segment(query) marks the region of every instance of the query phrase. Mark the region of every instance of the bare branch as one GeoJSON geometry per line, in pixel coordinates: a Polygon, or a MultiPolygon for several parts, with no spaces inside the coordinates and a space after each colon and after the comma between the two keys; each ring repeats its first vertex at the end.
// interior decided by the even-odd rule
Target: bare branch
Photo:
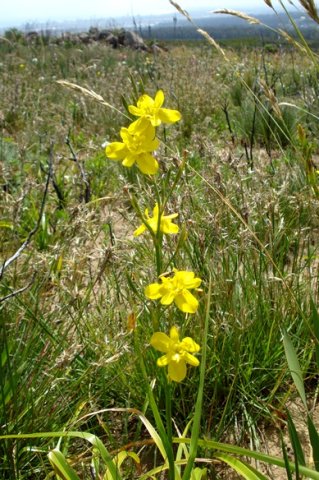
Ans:
{"type": "Polygon", "coordinates": [[[37,231],[40,225],[42,218],[45,206],[51,175],[52,171],[53,155],[53,143],[50,147],[49,164],[49,169],[46,182],[45,187],[38,218],[37,222],[34,228],[29,232],[28,236],[21,246],[18,249],[11,257],[4,261],[3,265],[0,268],[0,280],[2,279],[4,272],[22,253],[26,249],[30,243],[32,238],[37,231]]]}
{"type": "Polygon", "coordinates": [[[19,289],[14,291],[7,295],[1,298],[0,299],[0,304],[7,300],[16,296],[24,292],[25,291],[33,284],[36,274],[34,273],[30,282],[25,286],[19,289]]]}
{"type": "Polygon", "coordinates": [[[91,196],[90,183],[89,181],[86,173],[74,150],[70,140],[69,135],[68,135],[65,141],[66,145],[68,146],[72,156],[72,160],[76,163],[80,171],[81,176],[84,184],[85,184],[85,190],[84,199],[87,204],[90,200],[91,196]]]}

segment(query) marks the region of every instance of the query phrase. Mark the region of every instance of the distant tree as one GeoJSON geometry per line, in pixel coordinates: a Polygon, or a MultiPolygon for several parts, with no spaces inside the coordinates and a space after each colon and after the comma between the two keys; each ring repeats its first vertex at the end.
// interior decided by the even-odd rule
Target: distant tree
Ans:
{"type": "Polygon", "coordinates": [[[6,39],[12,42],[22,42],[24,39],[24,33],[16,28],[10,28],[9,30],[5,31],[4,36],[6,39]]]}

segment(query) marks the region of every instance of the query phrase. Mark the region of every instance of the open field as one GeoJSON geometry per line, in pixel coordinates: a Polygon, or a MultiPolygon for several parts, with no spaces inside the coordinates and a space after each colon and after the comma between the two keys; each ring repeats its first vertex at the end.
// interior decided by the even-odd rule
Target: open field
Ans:
{"type": "MultiPolygon", "coordinates": [[[[38,223],[42,202],[45,208],[39,224],[23,252],[4,270],[0,285],[1,351],[1,435],[78,430],[94,432],[113,453],[126,444],[149,439],[144,427],[128,412],[95,413],[103,408],[139,408],[154,422],[139,358],[143,356],[149,380],[158,379],[153,391],[160,411],[166,410],[165,371],[156,366],[157,353],[149,344],[154,331],[167,331],[173,325],[178,325],[182,336],[189,336],[202,346],[209,297],[206,369],[201,422],[201,438],[260,448],[260,431],[268,427],[280,432],[287,419],[285,405],[296,397],[282,342],[283,331],[287,331],[297,352],[304,377],[310,410],[315,406],[317,390],[314,325],[318,293],[319,188],[318,125],[319,105],[318,66],[312,59],[292,47],[268,46],[238,50],[225,47],[226,59],[206,43],[172,45],[149,52],[115,49],[99,44],[75,46],[26,45],[1,42],[0,51],[0,265],[12,257],[38,223]],[[127,168],[105,156],[103,143],[119,141],[119,129],[130,122],[124,105],[133,105],[144,91],[153,97],[160,88],[164,92],[166,108],[179,110],[183,118],[175,124],[157,127],[161,144],[156,153],[160,168],[156,176],[144,175],[135,167],[127,168]],[[144,296],[144,287],[155,282],[159,273],[171,272],[173,268],[192,271],[202,280],[197,313],[188,315],[174,307],[164,307],[144,296]],[[165,212],[178,214],[179,234],[166,236],[154,262],[153,238],[149,231],[136,238],[133,233],[142,222],[137,216],[165,197],[165,212]],[[66,87],[57,80],[65,80],[99,94],[112,108],[82,90],[66,87]],[[5,297],[20,289],[24,291],[3,301],[5,297]],[[48,192],[43,202],[49,170],[48,192]]],[[[49,479],[52,469],[45,454],[59,443],[57,437],[1,441],[1,479],[49,479]]],[[[194,413],[201,369],[188,367],[186,380],[171,384],[173,424],[182,432],[194,413]]],[[[92,458],[92,452],[84,441],[65,439],[58,444],[81,478],[107,478],[91,473],[99,468],[92,458]]],[[[157,464],[150,446],[140,455],[147,468],[157,464]]],[[[222,471],[216,462],[209,466],[208,478],[221,478],[222,471]]],[[[137,478],[138,472],[128,467],[123,478],[137,478]]],[[[210,455],[203,447],[200,456],[210,455]]]]}

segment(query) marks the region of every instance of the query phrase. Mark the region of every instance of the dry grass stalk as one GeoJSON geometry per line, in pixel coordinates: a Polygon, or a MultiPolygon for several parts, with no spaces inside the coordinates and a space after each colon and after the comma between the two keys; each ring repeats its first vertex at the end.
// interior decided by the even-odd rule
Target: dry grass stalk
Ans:
{"type": "Polygon", "coordinates": [[[257,19],[246,14],[242,12],[228,9],[222,9],[218,10],[212,11],[209,13],[222,14],[231,15],[246,20],[248,23],[253,24],[261,24],[260,20],[257,19]]]}
{"type": "Polygon", "coordinates": [[[319,23],[319,18],[318,13],[314,0],[299,0],[299,2],[304,9],[306,10],[308,14],[315,22],[319,23]]]}
{"type": "Polygon", "coordinates": [[[264,0],[264,3],[268,6],[274,10],[274,8],[272,4],[271,0],[264,0]]]}
{"type": "Polygon", "coordinates": [[[110,108],[127,117],[125,114],[112,105],[105,101],[103,97],[92,90],[86,88],[68,81],[64,80],[57,80],[57,83],[61,85],[65,86],[76,91],[80,92],[85,95],[92,98],[97,101],[101,104],[110,108]]]}
{"type": "Polygon", "coordinates": [[[228,60],[223,49],[220,46],[207,32],[199,28],[197,28],[197,32],[199,33],[207,39],[209,43],[215,47],[223,56],[226,60],[228,60]]]}
{"type": "Polygon", "coordinates": [[[177,9],[177,11],[187,18],[187,19],[190,23],[194,24],[193,20],[192,19],[186,10],[182,9],[179,4],[178,4],[172,0],[169,0],[172,5],[177,9]]]}
{"type": "Polygon", "coordinates": [[[260,80],[259,83],[262,89],[264,94],[269,101],[273,110],[274,114],[279,118],[282,119],[282,113],[278,103],[278,101],[273,90],[262,80],[260,80]]]}
{"type": "Polygon", "coordinates": [[[281,29],[278,29],[278,33],[285,39],[290,43],[294,45],[297,48],[303,53],[308,53],[305,47],[304,47],[292,37],[285,31],[281,29]]]}

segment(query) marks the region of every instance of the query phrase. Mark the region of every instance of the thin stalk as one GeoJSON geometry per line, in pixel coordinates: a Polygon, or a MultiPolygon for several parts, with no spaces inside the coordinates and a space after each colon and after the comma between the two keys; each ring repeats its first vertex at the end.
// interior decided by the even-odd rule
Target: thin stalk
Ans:
{"type": "Polygon", "coordinates": [[[188,460],[181,480],[190,480],[193,468],[193,467],[197,452],[200,430],[200,425],[202,410],[203,398],[206,364],[207,347],[208,329],[210,314],[211,285],[211,278],[210,276],[207,298],[205,321],[204,329],[204,333],[202,345],[202,353],[199,385],[192,430],[192,433],[190,441],[189,455],[188,460]]]}
{"type": "MultiPolygon", "coordinates": [[[[171,445],[173,444],[172,439],[173,438],[172,431],[172,386],[168,379],[167,381],[166,379],[165,397],[166,405],[166,431],[168,439],[169,444],[171,445]]],[[[173,480],[175,479],[175,464],[173,461],[173,465],[170,465],[169,472],[169,478],[173,480]]]]}
{"type": "Polygon", "coordinates": [[[158,206],[158,212],[159,212],[158,216],[158,220],[156,236],[154,238],[153,236],[155,250],[156,266],[157,276],[159,277],[161,275],[162,271],[162,253],[163,235],[161,231],[160,230],[161,216],[163,215],[164,211],[164,205],[162,205],[160,193],[155,179],[153,183],[154,185],[156,198],[158,206]]]}
{"type": "Polygon", "coordinates": [[[148,398],[151,409],[154,416],[155,421],[157,429],[164,446],[169,466],[169,480],[175,480],[175,468],[172,444],[172,433],[169,439],[163,423],[151,386],[150,386],[143,357],[143,355],[141,351],[138,337],[135,334],[135,343],[137,350],[139,354],[140,366],[141,370],[145,383],[148,398]]]}

